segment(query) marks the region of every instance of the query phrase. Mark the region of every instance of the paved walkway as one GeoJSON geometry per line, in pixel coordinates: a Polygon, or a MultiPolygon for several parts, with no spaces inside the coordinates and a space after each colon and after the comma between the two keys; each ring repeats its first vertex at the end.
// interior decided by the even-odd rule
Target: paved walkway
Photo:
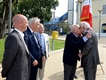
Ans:
{"type": "MultiPolygon", "coordinates": [[[[63,80],[63,66],[62,59],[63,53],[63,49],[55,51],[51,51],[50,54],[51,54],[46,64],[45,75],[45,80],[63,80]]],[[[98,46],[100,58],[103,63],[104,64],[101,64],[103,68],[103,69],[105,72],[105,74],[103,74],[102,70],[100,65],[98,65],[97,69],[96,80],[106,80],[106,38],[105,37],[101,37],[103,38],[98,39],[99,45],[98,46]]],[[[79,78],[74,80],[84,80],[83,72],[82,68],[78,68],[76,72],[76,73],[78,77],[79,78]]],[[[59,39],[65,40],[65,36],[59,36],[59,39]]],[[[81,65],[80,64],[80,63],[79,61],[77,66],[81,65]]],[[[3,80],[5,79],[2,79],[0,76],[0,80],[3,80]]]]}
{"type": "MultiPolygon", "coordinates": [[[[62,61],[63,51],[62,49],[59,53],[59,51],[54,53],[55,54],[51,54],[51,56],[50,56],[48,61],[47,61],[45,73],[45,80],[63,80],[63,66],[62,61]]],[[[106,60],[106,53],[105,55],[106,51],[106,46],[104,46],[100,44],[99,47],[100,57],[102,62],[105,62],[102,64],[101,64],[105,72],[106,73],[106,61],[105,63],[106,60]]],[[[95,80],[106,80],[106,74],[105,75],[103,73],[100,65],[98,65],[96,78],[98,78],[95,80]]],[[[78,79],[76,80],[84,80],[83,71],[83,69],[81,68],[77,68],[76,74],[78,77],[78,79]]],[[[78,67],[80,64],[80,62],[78,62],[78,67]]]]}

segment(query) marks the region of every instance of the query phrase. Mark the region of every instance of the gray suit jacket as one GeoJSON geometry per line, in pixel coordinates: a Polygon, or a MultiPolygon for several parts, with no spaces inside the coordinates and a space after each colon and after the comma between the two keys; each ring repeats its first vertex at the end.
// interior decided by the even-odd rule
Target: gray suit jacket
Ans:
{"type": "Polygon", "coordinates": [[[26,50],[26,49],[21,37],[18,32],[14,30],[13,32],[9,34],[5,42],[5,48],[2,64],[2,70],[1,74],[2,72],[2,77],[6,77],[6,80],[27,80],[29,79],[30,67],[30,57],[26,50]]]}
{"type": "Polygon", "coordinates": [[[91,39],[88,40],[84,46],[81,53],[82,53],[81,66],[84,67],[92,67],[98,65],[96,64],[100,64],[99,56],[98,49],[98,44],[97,37],[94,31],[92,31],[94,30],[90,31],[92,36],[91,39]]]}

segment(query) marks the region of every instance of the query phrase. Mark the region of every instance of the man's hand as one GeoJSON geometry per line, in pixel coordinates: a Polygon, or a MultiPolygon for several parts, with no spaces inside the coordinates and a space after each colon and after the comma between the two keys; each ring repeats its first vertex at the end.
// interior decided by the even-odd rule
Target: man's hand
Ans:
{"type": "Polygon", "coordinates": [[[42,58],[42,61],[45,61],[46,59],[46,57],[44,55],[42,58]]]}
{"type": "Polygon", "coordinates": [[[79,36],[80,38],[84,36],[82,34],[81,35],[80,33],[79,36]]]}
{"type": "Polygon", "coordinates": [[[33,61],[33,66],[34,66],[38,65],[38,61],[36,60],[33,61]]]}
{"type": "Polygon", "coordinates": [[[82,54],[80,53],[77,55],[81,58],[82,58],[82,54]]]}
{"type": "Polygon", "coordinates": [[[86,36],[88,39],[91,38],[91,33],[89,31],[86,35],[86,36]]]}

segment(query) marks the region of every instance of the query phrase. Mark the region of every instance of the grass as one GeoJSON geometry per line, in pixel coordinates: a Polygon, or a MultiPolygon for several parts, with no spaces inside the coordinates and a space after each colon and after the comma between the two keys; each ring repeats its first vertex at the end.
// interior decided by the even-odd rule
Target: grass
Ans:
{"type": "Polygon", "coordinates": [[[4,49],[4,45],[5,39],[0,39],[0,64],[2,61],[4,49]]]}
{"type": "MultiPolygon", "coordinates": [[[[64,48],[65,41],[64,40],[60,40],[56,39],[54,41],[54,50],[56,50],[64,48]]],[[[50,37],[50,50],[52,50],[52,39],[50,37]]]]}
{"type": "MultiPolygon", "coordinates": [[[[65,42],[66,41],[62,40],[55,39],[54,42],[54,50],[56,50],[64,48],[64,44],[65,42]]],[[[4,50],[4,45],[5,39],[1,39],[0,42],[0,64],[2,61],[4,50]]],[[[50,48],[52,51],[52,39],[50,37],[50,48]]]]}

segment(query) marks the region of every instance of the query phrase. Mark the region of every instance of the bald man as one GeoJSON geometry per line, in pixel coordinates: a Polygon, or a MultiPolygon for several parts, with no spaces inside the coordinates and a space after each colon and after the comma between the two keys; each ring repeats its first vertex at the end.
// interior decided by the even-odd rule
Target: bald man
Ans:
{"type": "Polygon", "coordinates": [[[27,80],[29,79],[30,67],[30,61],[31,63],[30,59],[29,52],[23,38],[24,37],[23,30],[24,32],[27,28],[28,24],[27,18],[23,15],[21,14],[17,14],[13,17],[12,22],[13,20],[14,29],[8,36],[6,39],[5,44],[4,54],[2,62],[2,71],[1,73],[2,77],[6,77],[6,80],[27,80]]]}
{"type": "Polygon", "coordinates": [[[82,38],[79,37],[80,32],[80,28],[79,25],[75,25],[77,24],[70,26],[70,31],[71,31],[68,35],[67,33],[65,44],[63,55],[63,59],[64,71],[64,80],[74,80],[73,77],[74,79],[74,75],[76,70],[77,60],[79,60],[78,53],[79,53],[79,49],[83,46],[88,39],[89,37],[90,39],[91,35],[89,33],[82,38]]]}
{"type": "Polygon", "coordinates": [[[44,28],[43,24],[40,24],[38,30],[38,36],[39,34],[38,40],[42,47],[42,52],[44,53],[45,57],[46,58],[42,60],[42,69],[38,69],[38,71],[37,80],[39,80],[40,77],[40,80],[44,80],[44,75],[46,62],[46,59],[48,59],[50,49],[49,38],[48,34],[44,33],[44,28]]]}

